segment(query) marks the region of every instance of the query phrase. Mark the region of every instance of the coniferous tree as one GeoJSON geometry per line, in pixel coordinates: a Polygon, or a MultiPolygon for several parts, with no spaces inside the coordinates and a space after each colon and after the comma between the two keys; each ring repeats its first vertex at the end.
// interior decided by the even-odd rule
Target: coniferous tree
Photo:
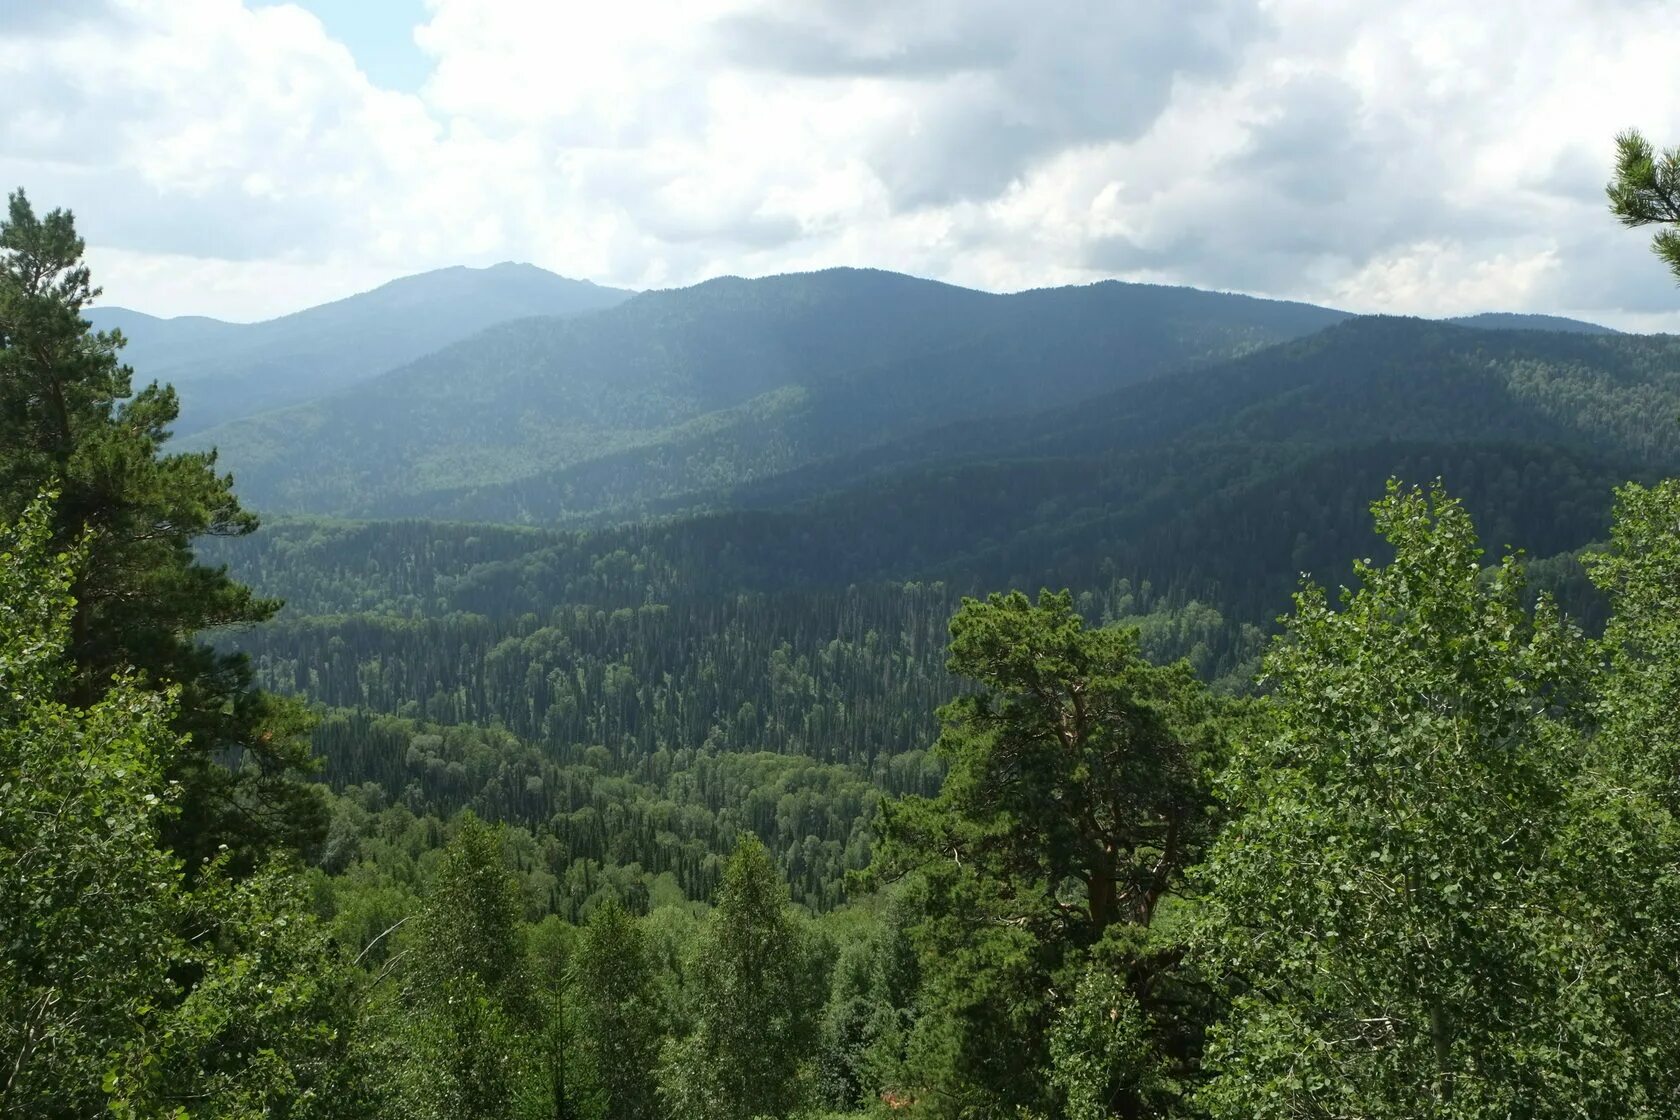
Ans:
{"type": "Polygon", "coordinates": [[[248,535],[258,524],[232,494],[230,477],[215,473],[215,453],[165,453],[177,406],[174,390],[153,384],[131,394],[131,370],[120,362],[121,334],[93,331],[80,313],[96,296],[71,214],[58,209],[39,218],[21,191],[10,195],[8,215],[0,225],[0,518],[13,518],[44,489],[59,492],[53,511],[55,539],[63,546],[87,538],[87,562],[77,574],[67,652],[76,670],[65,683],[66,700],[86,706],[102,695],[112,674],[131,668],[148,687],[175,689],[173,726],[180,738],[166,766],[184,790],[168,833],[172,846],[193,864],[225,844],[246,855],[274,845],[306,846],[317,837],[324,821],[318,801],[291,777],[308,763],[299,708],[255,689],[244,657],[218,653],[195,638],[206,630],[267,620],[279,606],[192,558],[195,537],[248,535]]]}
{"type": "MultiPolygon", "coordinates": [[[[1207,793],[1202,775],[1219,741],[1212,702],[1185,665],[1159,669],[1140,657],[1135,633],[1123,627],[1088,628],[1066,594],[1042,594],[1036,604],[1018,593],[965,603],[951,621],[951,670],[983,686],[941,709],[942,731],[934,749],[951,767],[938,798],[903,798],[884,807],[876,876],[917,872],[927,887],[915,938],[922,954],[924,1012],[911,1045],[915,1087],[941,1115],[963,1115],[965,1109],[1054,1109],[1063,1092],[1048,1079],[1050,1029],[1097,953],[1104,969],[1121,970],[1140,996],[1167,990],[1181,948],[1151,934],[1152,918],[1207,840],[1207,793]]],[[[1153,1061],[1172,1062],[1183,1046],[1165,1018],[1150,1045],[1153,1061]]],[[[1101,1094],[1141,1099],[1150,1089],[1142,1084],[1103,1086],[1101,1094]]]]}
{"type": "Polygon", "coordinates": [[[1666,263],[1676,278],[1680,280],[1680,229],[1674,228],[1680,225],[1680,147],[1659,152],[1638,130],[1626,130],[1616,137],[1615,175],[1606,188],[1612,212],[1626,227],[1635,228],[1656,224],[1664,226],[1652,238],[1652,250],[1666,263]]]}
{"type": "Polygon", "coordinates": [[[544,1120],[576,1120],[588,1116],[584,1100],[588,1088],[578,1078],[577,1013],[572,974],[579,931],[552,915],[527,928],[526,942],[534,996],[536,1028],[533,1041],[535,1077],[546,1081],[549,1107],[544,1111],[544,1120]]]}
{"type": "Polygon", "coordinates": [[[539,1034],[538,1009],[525,954],[519,886],[504,864],[500,839],[492,828],[467,813],[447,845],[411,938],[401,988],[382,1009],[381,1020],[391,1039],[386,1049],[393,1085],[391,1113],[408,1117],[495,1120],[552,1113],[537,1102],[550,1094],[534,1044],[539,1034]]]}
{"type": "Polygon", "coordinates": [[[77,668],[66,657],[75,605],[69,595],[82,551],[58,552],[49,503],[31,505],[13,526],[0,525],[0,1056],[0,1116],[67,1118],[177,1115],[331,1117],[356,1115],[363,1099],[352,1062],[345,1060],[352,1016],[329,942],[304,905],[294,873],[275,865],[232,883],[220,863],[201,869],[189,892],[179,862],[158,843],[176,794],[162,774],[179,741],[171,727],[172,695],[138,687],[130,676],[117,677],[102,696],[77,707],[60,699],[77,668]]]}

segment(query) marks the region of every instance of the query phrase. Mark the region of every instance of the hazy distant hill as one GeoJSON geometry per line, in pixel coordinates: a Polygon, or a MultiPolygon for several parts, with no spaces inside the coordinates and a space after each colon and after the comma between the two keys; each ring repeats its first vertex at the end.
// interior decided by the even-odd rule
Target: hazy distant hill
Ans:
{"type": "Polygon", "coordinates": [[[1475,329],[1401,317],[1359,317],[1315,334],[1168,382],[1158,381],[1103,396],[1018,427],[1010,446],[1034,454],[1064,454],[1196,440],[1215,440],[1221,443],[1509,440],[1557,444],[1636,457],[1670,456],[1680,449],[1680,427],[1673,423],[1674,405],[1680,404],[1680,337],[1475,329]]]}
{"type": "Polygon", "coordinates": [[[1443,321],[1459,325],[1488,329],[1533,330],[1598,334],[1612,334],[1619,333],[1608,327],[1589,322],[1551,315],[1489,312],[1475,315],[1452,318],[1443,321]]]}
{"type": "Polygon", "coordinates": [[[356,514],[545,520],[631,506],[681,493],[733,485],[964,418],[1033,413],[1190,365],[1203,364],[1312,332],[1346,317],[1330,309],[1184,289],[1114,283],[997,296],[885,272],[839,269],[753,280],[723,278],[685,289],[644,294],[608,311],[582,318],[530,320],[501,325],[388,374],[310,404],[202,432],[196,442],[219,446],[247,501],[258,509],[356,514]]]}
{"type": "Polygon", "coordinates": [[[99,329],[119,328],[129,341],[124,358],[134,367],[136,385],[155,380],[174,383],[182,399],[180,434],[342,390],[500,322],[537,315],[558,315],[606,309],[632,294],[561,277],[531,265],[506,263],[480,269],[452,267],[395,280],[371,291],[267,321],[241,325],[202,317],[162,319],[119,307],[90,309],[86,317],[99,329]]]}

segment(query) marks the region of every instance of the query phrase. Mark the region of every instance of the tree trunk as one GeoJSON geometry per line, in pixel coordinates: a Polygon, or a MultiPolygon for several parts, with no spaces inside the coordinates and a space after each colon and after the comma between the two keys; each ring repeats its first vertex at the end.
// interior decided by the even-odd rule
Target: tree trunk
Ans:
{"type": "Polygon", "coordinates": [[[1113,853],[1105,847],[1091,871],[1088,883],[1088,898],[1089,914],[1093,929],[1093,939],[1100,937],[1102,933],[1113,920],[1116,900],[1116,883],[1113,868],[1113,853]]]}
{"type": "Polygon", "coordinates": [[[1436,1068],[1436,1091],[1438,1101],[1443,1105],[1451,1102],[1453,1091],[1453,1074],[1450,1068],[1451,1050],[1450,1030],[1446,1013],[1439,1003],[1432,1003],[1430,1010],[1430,1029],[1436,1068]]]}

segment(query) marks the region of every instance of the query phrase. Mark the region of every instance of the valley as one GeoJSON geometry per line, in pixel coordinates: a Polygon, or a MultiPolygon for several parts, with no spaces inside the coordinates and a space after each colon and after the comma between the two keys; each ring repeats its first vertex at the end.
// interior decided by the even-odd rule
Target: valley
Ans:
{"type": "MultiPolygon", "coordinates": [[[[326,707],[315,741],[335,790],[371,784],[442,821],[467,808],[553,840],[547,875],[572,884],[587,866],[642,891],[668,873],[691,898],[705,896],[740,828],[763,838],[801,900],[822,909],[842,903],[844,875],[866,867],[876,798],[937,789],[934,711],[962,688],[946,671],[946,620],[965,597],[1003,588],[1070,588],[1089,623],[1135,626],[1151,662],[1186,661],[1223,694],[1249,693],[1267,639],[1303,572],[1334,582],[1369,538],[1367,507],[1389,477],[1444,480],[1475,512],[1488,540],[1527,550],[1538,582],[1590,627],[1605,613],[1574,555],[1607,536],[1610,490],[1625,478],[1653,481],[1680,463],[1680,431],[1660,418],[1680,408],[1680,343],[1541,318],[1480,316],[1461,324],[1373,317],[1201,292],[1111,284],[998,297],[886,274],[839,272],[656,292],[603,312],[501,325],[329,399],[199,434],[231,441],[236,478],[292,478],[305,511],[279,514],[254,536],[202,545],[201,556],[288,603],[275,621],[220,640],[251,658],[261,684],[326,707]],[[828,799],[834,781],[851,791],[825,824],[704,801],[705,829],[659,827],[652,847],[612,848],[618,814],[651,810],[683,818],[671,782],[739,758],[751,800],[828,799]],[[497,482],[430,489],[425,462],[452,478],[460,462],[442,449],[487,445],[497,482]],[[598,405],[638,384],[654,403],[633,430],[598,405]],[[266,468],[247,469],[252,427],[287,433],[266,468]]],[[[558,912],[575,921],[590,897],[572,894],[558,912]]]]}

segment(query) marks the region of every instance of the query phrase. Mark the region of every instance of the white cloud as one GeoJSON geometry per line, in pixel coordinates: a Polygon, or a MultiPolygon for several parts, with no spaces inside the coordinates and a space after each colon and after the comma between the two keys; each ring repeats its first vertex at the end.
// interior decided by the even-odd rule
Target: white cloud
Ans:
{"type": "Polygon", "coordinates": [[[1680,142],[1680,99],[1659,97],[1680,54],[1680,29],[1658,3],[1408,0],[1380,6],[1325,0],[1195,0],[1025,6],[1005,0],[632,0],[607,6],[542,0],[434,0],[414,39],[435,66],[418,95],[378,89],[310,14],[284,5],[251,9],[231,0],[77,0],[73,19],[0,23],[0,76],[11,98],[0,124],[0,178],[24,184],[38,203],[75,206],[109,300],[155,312],[257,317],[336,297],[406,271],[515,258],[604,282],[646,287],[834,264],[871,264],[997,289],[1121,276],[1306,298],[1366,310],[1442,314],[1500,308],[1578,313],[1633,326],[1680,326],[1680,297],[1638,233],[1621,232],[1602,210],[1611,134],[1630,123],[1680,142]]]}

